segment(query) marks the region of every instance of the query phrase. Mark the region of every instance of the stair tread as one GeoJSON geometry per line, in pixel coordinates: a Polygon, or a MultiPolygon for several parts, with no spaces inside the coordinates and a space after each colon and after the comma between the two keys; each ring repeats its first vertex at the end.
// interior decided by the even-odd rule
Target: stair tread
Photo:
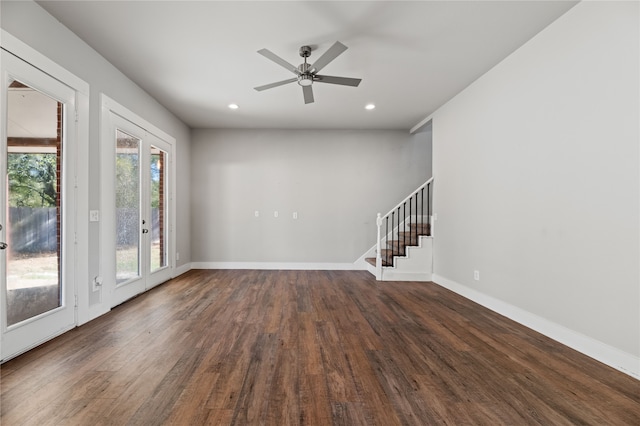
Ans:
{"type": "Polygon", "coordinates": [[[415,227],[430,227],[430,225],[429,223],[417,222],[419,223],[412,222],[414,223],[410,223],[410,226],[415,227]]]}
{"type": "Polygon", "coordinates": [[[398,239],[388,240],[387,243],[389,245],[410,245],[410,239],[408,238],[405,239],[401,237],[402,238],[398,239]]]}
{"type": "Polygon", "coordinates": [[[397,247],[398,246],[402,247],[411,246],[417,246],[418,244],[417,238],[411,239],[413,238],[402,238],[402,235],[399,240],[391,240],[387,241],[387,245],[389,246],[393,246],[397,247]]]}
{"type": "Polygon", "coordinates": [[[381,254],[388,254],[393,253],[398,251],[398,250],[391,249],[385,248],[380,250],[381,252],[381,254]]]}
{"type": "MultiPolygon", "coordinates": [[[[365,261],[370,264],[374,266],[376,266],[376,258],[365,258],[365,261]]],[[[393,266],[393,264],[388,262],[385,262],[383,258],[382,265],[383,266],[393,266]]]]}
{"type": "Polygon", "coordinates": [[[429,236],[431,235],[430,230],[423,231],[421,232],[417,232],[414,230],[410,231],[400,231],[399,234],[402,235],[410,235],[414,237],[419,236],[429,236]]]}
{"type": "Polygon", "coordinates": [[[384,258],[390,258],[394,256],[405,256],[405,253],[402,251],[390,249],[381,249],[381,256],[384,258]]]}

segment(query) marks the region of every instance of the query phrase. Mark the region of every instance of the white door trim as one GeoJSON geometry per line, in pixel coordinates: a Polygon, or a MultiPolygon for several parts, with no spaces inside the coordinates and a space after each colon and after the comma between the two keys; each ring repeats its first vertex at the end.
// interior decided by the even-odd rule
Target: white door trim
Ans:
{"type": "MultiPolygon", "coordinates": [[[[0,30],[0,44],[3,49],[17,56],[26,62],[39,69],[62,82],[76,91],[86,96],[90,95],[90,88],[89,84],[28,45],[1,28],[0,30]]],[[[88,117],[88,109],[87,112],[87,119],[88,117]]]]}
{"type": "MultiPolygon", "coordinates": [[[[65,171],[67,177],[73,184],[74,190],[65,195],[66,214],[70,215],[66,224],[74,229],[67,235],[68,239],[73,240],[74,248],[71,258],[72,264],[64,262],[69,266],[65,278],[68,282],[68,291],[72,292],[76,298],[75,322],[73,326],[58,331],[56,335],[61,334],[83,321],[88,315],[88,298],[89,288],[85,284],[88,276],[88,162],[89,122],[89,101],[90,87],[88,83],[71,73],[47,57],[4,30],[0,30],[0,45],[3,50],[46,74],[70,88],[75,92],[75,111],[69,111],[70,115],[66,132],[70,133],[74,143],[66,148],[70,151],[65,171]]],[[[35,342],[31,347],[34,347],[43,342],[35,342]]],[[[56,336],[48,336],[47,340],[56,336]]]]}

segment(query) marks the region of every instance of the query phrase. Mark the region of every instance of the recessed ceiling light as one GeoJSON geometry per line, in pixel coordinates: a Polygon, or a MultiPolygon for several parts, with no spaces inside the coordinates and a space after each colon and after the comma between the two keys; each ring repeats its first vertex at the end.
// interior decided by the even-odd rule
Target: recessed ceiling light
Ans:
{"type": "Polygon", "coordinates": [[[370,110],[371,110],[375,109],[375,105],[371,103],[365,106],[365,109],[370,110]]]}
{"type": "Polygon", "coordinates": [[[240,107],[236,104],[232,103],[233,104],[229,104],[228,107],[228,108],[233,109],[234,109],[234,110],[239,108],[240,107]]]}

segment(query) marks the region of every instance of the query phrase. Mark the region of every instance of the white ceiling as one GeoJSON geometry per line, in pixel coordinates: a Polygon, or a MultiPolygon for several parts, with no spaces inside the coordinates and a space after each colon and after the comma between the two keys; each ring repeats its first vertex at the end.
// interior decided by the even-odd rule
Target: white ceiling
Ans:
{"type": "Polygon", "coordinates": [[[46,0],[38,3],[192,128],[267,128],[410,129],[573,6],[574,1],[274,1],[64,1],[46,0]],[[322,70],[322,74],[364,79],[358,88],[314,83],[315,103],[304,105],[301,87],[294,83],[257,93],[253,87],[293,77],[292,73],[255,52],[265,47],[294,65],[300,64],[299,47],[307,44],[315,48],[308,62],[313,62],[337,40],[350,48],[322,70]],[[376,104],[376,110],[366,111],[364,105],[371,102],[376,104]],[[230,102],[240,105],[238,110],[227,109],[230,102]]]}

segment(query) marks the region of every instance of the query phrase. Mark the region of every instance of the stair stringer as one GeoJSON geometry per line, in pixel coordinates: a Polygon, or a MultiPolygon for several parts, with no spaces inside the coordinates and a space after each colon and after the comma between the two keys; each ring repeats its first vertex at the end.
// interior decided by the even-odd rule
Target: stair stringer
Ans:
{"type": "Polygon", "coordinates": [[[418,236],[418,246],[406,246],[406,256],[396,256],[394,259],[394,266],[382,267],[382,274],[381,281],[432,281],[433,269],[433,236],[418,236]]]}

